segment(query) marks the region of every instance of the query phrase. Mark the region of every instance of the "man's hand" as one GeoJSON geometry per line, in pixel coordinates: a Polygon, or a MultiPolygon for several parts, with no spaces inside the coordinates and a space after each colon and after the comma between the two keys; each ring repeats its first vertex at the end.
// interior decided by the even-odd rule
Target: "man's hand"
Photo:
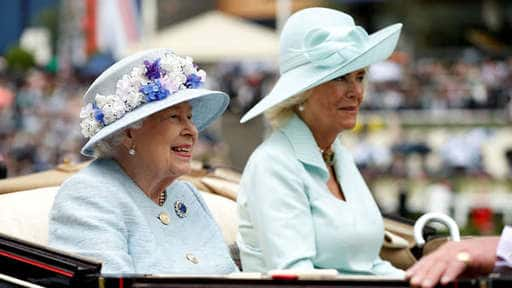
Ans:
{"type": "Polygon", "coordinates": [[[490,273],[494,267],[496,260],[496,251],[499,241],[499,237],[479,237],[456,242],[449,241],[434,252],[424,257],[412,267],[406,271],[406,276],[412,286],[417,287],[429,288],[434,286],[439,282],[444,285],[454,280],[461,275],[468,276],[475,276],[490,273]]]}

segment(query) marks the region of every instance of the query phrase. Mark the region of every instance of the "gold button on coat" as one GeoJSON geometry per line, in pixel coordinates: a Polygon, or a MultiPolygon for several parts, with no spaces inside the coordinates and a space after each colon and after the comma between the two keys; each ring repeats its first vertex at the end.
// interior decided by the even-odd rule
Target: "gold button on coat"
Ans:
{"type": "Polygon", "coordinates": [[[190,253],[188,253],[185,255],[187,260],[194,264],[198,264],[199,263],[199,259],[197,257],[190,253]]]}
{"type": "Polygon", "coordinates": [[[170,218],[169,214],[165,212],[161,212],[158,217],[162,224],[168,225],[170,222],[170,218]]]}

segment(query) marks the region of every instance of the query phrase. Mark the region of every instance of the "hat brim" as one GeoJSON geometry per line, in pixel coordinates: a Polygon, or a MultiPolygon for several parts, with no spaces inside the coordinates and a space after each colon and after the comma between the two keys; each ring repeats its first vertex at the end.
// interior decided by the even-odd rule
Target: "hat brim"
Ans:
{"type": "Polygon", "coordinates": [[[173,106],[187,101],[192,106],[192,120],[199,131],[205,128],[224,113],[229,103],[229,96],[223,92],[204,89],[184,89],[177,92],[162,100],[150,102],[140,106],[134,110],[125,114],[123,117],[104,127],[88,140],[88,142],[82,147],[81,152],[84,156],[94,157],[94,147],[98,142],[131,125],[153,114],[173,106]]]}
{"type": "Polygon", "coordinates": [[[392,54],[397,44],[402,26],[402,24],[394,24],[380,30],[370,35],[365,50],[360,54],[345,63],[341,66],[329,68],[315,66],[311,64],[300,66],[281,75],[270,93],[253,107],[241,118],[240,123],[243,123],[259,115],[268,109],[276,105],[293,96],[336,78],[369,66],[372,64],[385,60],[392,54]]]}

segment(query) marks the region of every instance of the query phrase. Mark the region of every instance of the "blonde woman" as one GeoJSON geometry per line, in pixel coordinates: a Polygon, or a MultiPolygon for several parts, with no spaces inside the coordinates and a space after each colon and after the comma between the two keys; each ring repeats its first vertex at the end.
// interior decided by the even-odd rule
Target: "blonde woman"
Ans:
{"type": "Polygon", "coordinates": [[[297,12],[288,19],[281,34],[280,71],[281,75],[273,90],[242,118],[243,123],[265,111],[274,129],[273,134],[253,152],[244,170],[238,200],[240,217],[238,241],[243,270],[264,272],[274,269],[334,269],[344,274],[389,275],[402,277],[404,272],[378,257],[384,236],[383,220],[376,204],[350,153],[338,140],[339,134],[354,127],[364,94],[367,67],[390,56],[396,45],[402,24],[395,24],[369,35],[362,27],[356,26],[351,16],[335,10],[323,8],[311,8],[297,12]]]}

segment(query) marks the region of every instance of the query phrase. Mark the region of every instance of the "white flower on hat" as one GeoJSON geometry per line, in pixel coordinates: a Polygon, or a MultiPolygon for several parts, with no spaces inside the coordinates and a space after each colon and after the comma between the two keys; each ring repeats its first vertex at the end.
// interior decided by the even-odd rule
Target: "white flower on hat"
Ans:
{"type": "Polygon", "coordinates": [[[132,82],[132,85],[137,86],[145,84],[147,81],[147,80],[144,74],[145,74],[145,68],[142,64],[141,66],[137,66],[132,69],[129,75],[132,82]]]}
{"type": "Polygon", "coordinates": [[[133,85],[131,77],[129,75],[125,75],[117,82],[116,87],[116,94],[119,95],[120,95],[130,90],[131,89],[135,89],[135,86],[133,85]]]}
{"type": "Polygon", "coordinates": [[[104,124],[107,125],[120,118],[124,115],[126,111],[126,107],[124,101],[120,98],[115,95],[109,95],[105,96],[98,93],[95,98],[98,108],[102,110],[104,116],[103,119],[104,124]]]}
{"type": "Polygon", "coordinates": [[[88,118],[91,116],[93,116],[94,111],[93,109],[93,105],[90,103],[89,102],[86,106],[82,107],[80,113],[80,117],[81,119],[88,118]]]}
{"type": "Polygon", "coordinates": [[[161,82],[162,86],[163,86],[167,89],[172,93],[173,93],[179,90],[181,85],[181,82],[179,82],[175,79],[171,78],[173,77],[165,76],[167,77],[162,78],[161,82]]]}
{"type": "Polygon", "coordinates": [[[161,61],[161,67],[165,70],[167,71],[167,75],[174,75],[183,74],[183,71],[181,63],[178,57],[164,57],[161,61]]]}
{"type": "Polygon", "coordinates": [[[192,74],[197,73],[197,69],[194,66],[193,61],[191,57],[186,57],[182,62],[183,71],[185,75],[189,75],[192,74]]]}
{"type": "Polygon", "coordinates": [[[99,122],[95,120],[94,113],[93,105],[89,102],[84,108],[83,106],[80,113],[80,117],[82,120],[80,124],[81,128],[81,133],[86,137],[90,137],[97,133],[101,128],[101,126],[99,122]]]}
{"type": "Polygon", "coordinates": [[[138,86],[133,84],[142,82],[139,80],[134,81],[132,77],[125,74],[122,79],[117,82],[116,91],[116,96],[123,100],[128,108],[132,110],[137,107],[142,103],[143,99],[143,94],[138,91],[138,86]]]}
{"type": "Polygon", "coordinates": [[[97,133],[101,128],[100,124],[92,118],[88,118],[81,121],[80,125],[81,127],[81,133],[86,137],[91,137],[97,133]]]}
{"type": "Polygon", "coordinates": [[[200,77],[201,77],[202,82],[205,82],[206,80],[206,72],[204,70],[200,69],[196,74],[200,77]]]}
{"type": "Polygon", "coordinates": [[[125,94],[125,98],[124,100],[127,107],[130,111],[137,107],[142,103],[144,99],[144,95],[138,91],[134,90],[132,90],[125,94]]]}
{"type": "Polygon", "coordinates": [[[130,72],[124,75],[117,81],[115,93],[111,95],[96,94],[92,103],[88,103],[81,111],[81,129],[83,136],[89,138],[93,136],[102,128],[122,117],[139,106],[149,102],[162,100],[180,90],[197,88],[204,83],[207,74],[202,70],[198,70],[194,65],[191,57],[183,58],[171,53],[167,53],[162,58],[154,59],[151,61],[147,60],[131,69],[130,72]]]}
{"type": "Polygon", "coordinates": [[[175,74],[177,75],[172,75],[169,77],[173,83],[175,83],[179,88],[177,89],[184,89],[185,86],[183,85],[186,83],[187,77],[183,74],[175,74]]]}

